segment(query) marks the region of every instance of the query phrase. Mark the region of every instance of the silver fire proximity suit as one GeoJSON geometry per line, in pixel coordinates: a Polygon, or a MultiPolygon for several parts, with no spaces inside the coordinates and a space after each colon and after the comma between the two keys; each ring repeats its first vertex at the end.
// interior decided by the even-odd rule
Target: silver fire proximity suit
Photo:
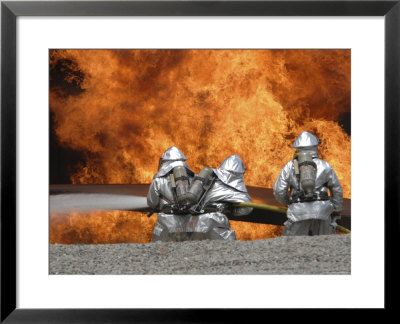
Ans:
{"type": "Polygon", "coordinates": [[[172,241],[183,241],[189,239],[186,229],[186,225],[190,218],[190,214],[177,214],[171,209],[171,205],[176,204],[176,196],[173,191],[171,175],[174,168],[181,166],[185,168],[190,182],[193,180],[194,173],[187,165],[185,161],[188,159],[185,156],[179,149],[174,146],[172,146],[164,152],[160,160],[159,167],[159,171],[154,176],[147,195],[147,205],[157,212],[157,221],[153,231],[152,242],[163,241],[163,242],[172,241]]]}
{"type": "Polygon", "coordinates": [[[236,240],[236,233],[230,228],[230,224],[226,214],[230,213],[235,216],[243,216],[249,214],[253,208],[245,207],[233,207],[232,203],[251,202],[251,198],[248,194],[247,189],[244,183],[244,177],[245,167],[241,158],[235,154],[227,158],[223,161],[218,169],[213,169],[215,179],[210,189],[205,195],[201,205],[201,209],[204,213],[191,216],[191,220],[189,224],[193,233],[193,239],[209,239],[236,240]]]}
{"type": "Polygon", "coordinates": [[[343,195],[342,188],[335,172],[329,163],[323,160],[318,157],[318,149],[319,141],[313,134],[306,132],[302,132],[297,138],[292,146],[296,151],[294,159],[286,164],[281,171],[274,185],[273,192],[277,201],[286,206],[288,206],[287,215],[288,220],[284,223],[283,235],[320,235],[335,234],[336,220],[340,218],[339,214],[342,209],[343,199],[343,195]],[[313,159],[308,163],[316,167],[315,176],[315,184],[312,190],[311,196],[305,197],[304,193],[305,191],[300,180],[297,157],[306,153],[313,159]],[[328,196],[328,188],[330,192],[328,196]]]}

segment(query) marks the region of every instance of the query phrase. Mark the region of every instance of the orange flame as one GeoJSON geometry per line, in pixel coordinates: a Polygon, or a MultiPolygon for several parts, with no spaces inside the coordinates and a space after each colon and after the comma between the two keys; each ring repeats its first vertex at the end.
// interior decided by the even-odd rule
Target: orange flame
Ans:
{"type": "Polygon", "coordinates": [[[50,70],[60,69],[64,86],[51,79],[50,108],[53,115],[54,130],[60,144],[67,148],[83,152],[85,159],[71,176],[71,183],[93,184],[114,183],[149,183],[157,170],[158,159],[167,148],[174,145],[180,148],[188,158],[189,167],[198,173],[203,166],[216,167],[228,156],[235,153],[241,156],[247,168],[245,176],[246,184],[271,188],[284,164],[292,158],[294,151],[290,145],[301,131],[308,130],[321,139],[320,155],[333,166],[343,187],[344,197],[351,198],[351,137],[337,124],[342,115],[350,112],[350,50],[51,50],[50,55],[50,70]]]}
{"type": "Polygon", "coordinates": [[[51,214],[50,219],[50,244],[100,244],[123,243],[146,243],[151,241],[152,231],[155,224],[156,218],[154,217],[149,218],[144,214],[140,212],[124,211],[95,211],[91,212],[74,212],[67,214],[51,214]]]}
{"type": "Polygon", "coordinates": [[[314,132],[322,142],[321,155],[333,165],[344,187],[345,197],[350,198],[350,138],[335,121],[341,113],[349,112],[350,102],[350,52],[345,50],[114,50],[51,50],[51,65],[62,59],[69,59],[76,64],[69,67],[80,72],[83,77],[79,78],[73,74],[67,74],[66,80],[71,83],[75,81],[83,91],[76,95],[64,95],[60,89],[51,89],[50,104],[56,126],[55,131],[61,144],[72,149],[86,152],[87,159],[78,172],[70,177],[73,183],[149,183],[157,168],[157,160],[168,146],[176,145],[184,152],[191,167],[198,172],[204,165],[217,167],[225,157],[237,152],[243,159],[247,167],[246,180],[249,185],[271,187],[284,163],[292,158],[293,150],[290,146],[297,135],[303,130],[314,132]]]}
{"type": "MultiPolygon", "coordinates": [[[[146,214],[140,212],[122,211],[94,211],[85,213],[81,212],[74,212],[67,214],[51,214],[50,221],[50,244],[102,244],[125,243],[147,243],[151,242],[153,229],[155,224],[156,218],[155,216],[148,218],[146,214]]],[[[235,221],[230,221],[231,227],[236,233],[237,239],[244,241],[270,238],[280,236],[282,230],[282,226],[278,226],[252,223],[246,223],[235,221]]]]}

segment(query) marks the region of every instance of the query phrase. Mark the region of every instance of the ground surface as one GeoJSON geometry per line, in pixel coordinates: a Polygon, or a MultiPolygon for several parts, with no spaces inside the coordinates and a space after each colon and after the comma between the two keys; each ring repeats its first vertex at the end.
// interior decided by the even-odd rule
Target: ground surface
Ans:
{"type": "Polygon", "coordinates": [[[216,274],[351,274],[351,234],[341,235],[302,237],[279,237],[267,240],[226,242],[209,240],[193,242],[163,243],[133,244],[79,245],[70,245],[50,244],[50,274],[216,274]]]}

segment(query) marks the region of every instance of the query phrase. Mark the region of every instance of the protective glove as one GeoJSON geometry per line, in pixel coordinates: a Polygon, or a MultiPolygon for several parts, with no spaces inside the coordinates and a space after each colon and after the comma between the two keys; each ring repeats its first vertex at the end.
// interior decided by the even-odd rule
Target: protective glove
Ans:
{"type": "Polygon", "coordinates": [[[337,225],[337,221],[341,219],[341,215],[340,212],[333,212],[331,215],[331,225],[335,227],[333,228],[336,228],[338,224],[337,225]]]}

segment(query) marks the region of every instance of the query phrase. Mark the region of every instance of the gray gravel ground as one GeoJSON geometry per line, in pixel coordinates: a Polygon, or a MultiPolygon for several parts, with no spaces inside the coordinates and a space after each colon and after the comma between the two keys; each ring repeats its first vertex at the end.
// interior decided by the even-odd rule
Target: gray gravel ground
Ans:
{"type": "Polygon", "coordinates": [[[50,245],[50,274],[181,274],[295,274],[351,274],[351,234],[346,235],[281,237],[265,240],[224,242],[226,241],[193,241],[173,243],[125,244],[90,245],[62,245],[58,244],[50,245]]]}

